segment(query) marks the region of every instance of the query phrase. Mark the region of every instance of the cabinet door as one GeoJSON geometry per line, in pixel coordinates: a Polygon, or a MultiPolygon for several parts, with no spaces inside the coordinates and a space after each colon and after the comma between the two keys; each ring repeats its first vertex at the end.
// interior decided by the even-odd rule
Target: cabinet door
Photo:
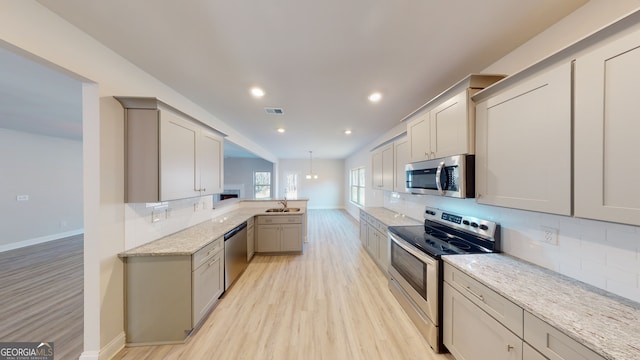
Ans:
{"type": "Polygon", "coordinates": [[[276,252],[280,251],[280,225],[261,225],[257,227],[257,237],[256,246],[258,252],[276,252]]]}
{"type": "Polygon", "coordinates": [[[477,104],[476,109],[476,197],[478,203],[566,215],[571,215],[571,170],[572,166],[571,129],[571,63],[566,63],[551,68],[519,83],[477,104]]]}
{"type": "Polygon", "coordinates": [[[196,326],[201,319],[206,315],[211,308],[217,301],[224,289],[224,257],[223,259],[224,251],[220,251],[205,263],[198,268],[193,273],[193,297],[192,326],[196,326]]]}
{"type": "Polygon", "coordinates": [[[290,252],[297,252],[302,251],[302,228],[301,224],[293,224],[289,225],[281,225],[280,236],[281,234],[281,251],[290,252]]]}
{"type": "Polygon", "coordinates": [[[474,153],[473,140],[470,136],[471,132],[468,113],[468,104],[469,102],[467,89],[433,109],[430,113],[430,150],[433,155],[432,158],[438,158],[461,154],[470,154],[474,153]]]}
{"type": "Polygon", "coordinates": [[[378,189],[378,190],[383,188],[383,159],[381,151],[376,151],[371,154],[371,158],[372,188],[374,189],[378,189]]]}
{"type": "Polygon", "coordinates": [[[199,177],[199,187],[201,195],[221,193],[223,186],[223,143],[222,138],[210,131],[202,130],[198,139],[198,146],[197,161],[199,177]]]}
{"type": "Polygon", "coordinates": [[[638,118],[638,101],[637,88],[640,81],[640,73],[637,68],[640,63],[640,30],[600,46],[576,60],[575,69],[575,216],[636,225],[640,225],[640,173],[640,162],[638,158],[638,136],[640,132],[640,122],[638,118]]]}
{"type": "Polygon", "coordinates": [[[394,181],[394,175],[395,171],[394,164],[394,149],[393,144],[389,144],[381,150],[382,156],[382,189],[384,190],[393,191],[394,181]]]}
{"type": "Polygon", "coordinates": [[[387,235],[381,232],[376,231],[376,235],[378,248],[378,261],[380,265],[384,271],[388,271],[389,263],[390,263],[389,258],[389,249],[390,245],[387,235]]]}
{"type": "Polygon", "coordinates": [[[407,123],[407,135],[409,143],[409,158],[410,162],[424,161],[430,158],[430,126],[429,113],[426,112],[407,123]]]}
{"type": "Polygon", "coordinates": [[[483,360],[487,359],[496,360],[522,360],[522,340],[512,333],[506,328],[479,308],[464,296],[445,282],[443,288],[443,342],[457,360],[483,360]]]}
{"type": "Polygon", "coordinates": [[[368,224],[367,224],[365,216],[360,215],[360,230],[359,234],[362,245],[366,247],[367,239],[367,232],[368,224]]]}
{"type": "Polygon", "coordinates": [[[160,200],[164,201],[192,197],[198,195],[199,183],[196,179],[196,139],[198,135],[198,127],[194,124],[168,111],[161,111],[160,116],[161,120],[160,135],[160,200]]]}
{"type": "Polygon", "coordinates": [[[247,234],[247,261],[250,261],[254,255],[255,251],[255,243],[254,230],[254,226],[252,225],[248,227],[247,234]]]}
{"type": "Polygon", "coordinates": [[[406,192],[406,180],[405,165],[410,162],[409,159],[409,143],[407,138],[394,142],[395,169],[394,180],[394,187],[393,191],[398,192],[406,192]]]}
{"type": "Polygon", "coordinates": [[[366,248],[374,260],[375,260],[379,257],[378,240],[377,233],[378,231],[370,224],[368,224],[367,233],[367,241],[366,248]]]}

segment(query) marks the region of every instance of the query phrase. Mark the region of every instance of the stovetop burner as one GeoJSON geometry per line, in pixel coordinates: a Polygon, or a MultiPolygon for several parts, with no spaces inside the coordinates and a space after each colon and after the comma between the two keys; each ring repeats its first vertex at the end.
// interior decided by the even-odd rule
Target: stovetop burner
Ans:
{"type": "Polygon", "coordinates": [[[442,255],[498,252],[498,245],[496,237],[498,225],[494,223],[473,218],[460,216],[434,209],[427,208],[424,225],[404,226],[397,226],[389,227],[389,231],[432,257],[438,258],[442,255]]]}

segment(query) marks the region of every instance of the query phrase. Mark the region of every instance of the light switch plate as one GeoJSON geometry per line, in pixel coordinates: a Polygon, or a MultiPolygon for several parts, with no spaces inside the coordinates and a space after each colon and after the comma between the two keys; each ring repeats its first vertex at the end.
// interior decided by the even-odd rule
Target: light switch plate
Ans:
{"type": "Polygon", "coordinates": [[[16,200],[19,201],[28,201],[29,199],[29,195],[17,195],[16,200]]]}

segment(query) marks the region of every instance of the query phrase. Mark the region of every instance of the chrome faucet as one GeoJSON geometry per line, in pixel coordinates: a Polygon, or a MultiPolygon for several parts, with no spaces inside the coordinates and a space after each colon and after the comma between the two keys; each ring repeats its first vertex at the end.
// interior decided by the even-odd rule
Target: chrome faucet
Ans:
{"type": "Polygon", "coordinates": [[[287,208],[287,204],[288,202],[286,198],[286,197],[282,200],[281,200],[277,202],[283,206],[283,209],[286,209],[287,208]]]}

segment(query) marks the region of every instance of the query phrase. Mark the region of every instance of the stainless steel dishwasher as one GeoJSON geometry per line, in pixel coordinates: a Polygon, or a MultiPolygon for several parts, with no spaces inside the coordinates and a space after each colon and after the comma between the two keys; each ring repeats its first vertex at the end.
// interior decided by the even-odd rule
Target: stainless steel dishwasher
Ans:
{"type": "Polygon", "coordinates": [[[247,259],[247,223],[244,222],[224,235],[225,257],[225,283],[224,287],[226,291],[242,273],[246,268],[248,264],[247,259]]]}

